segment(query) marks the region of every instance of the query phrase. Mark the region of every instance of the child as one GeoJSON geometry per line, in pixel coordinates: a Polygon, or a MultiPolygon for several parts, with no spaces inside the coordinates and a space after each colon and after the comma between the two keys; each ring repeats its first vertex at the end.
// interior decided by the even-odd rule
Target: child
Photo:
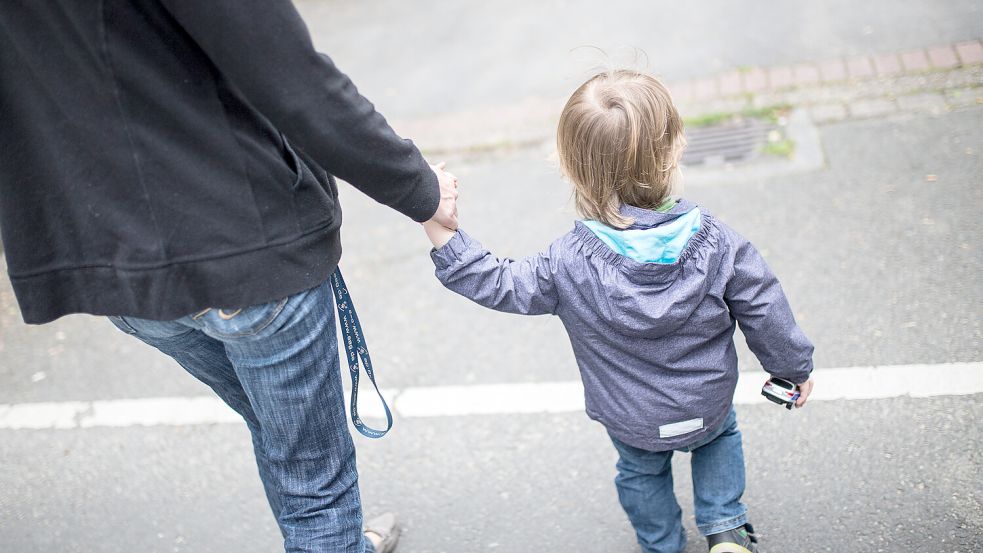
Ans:
{"type": "Polygon", "coordinates": [[[696,522],[712,553],[750,553],[758,550],[741,498],[745,482],[741,439],[731,402],[739,373],[733,337],[736,319],[765,371],[800,384],[802,407],[811,389],[812,345],[795,322],[781,287],[753,245],[695,204],[671,195],[683,146],[683,125],[666,88],[652,76],[624,70],[598,74],[576,89],[561,114],[557,138],[561,170],[573,182],[577,209],[585,218],[541,254],[518,261],[496,259],[468,234],[429,223],[424,226],[435,248],[432,252],[437,276],[446,287],[486,307],[512,313],[558,315],[568,332],[583,380],[587,414],[605,426],[619,454],[616,488],[644,552],[679,553],[686,547],[680,509],[674,496],[670,460],[674,450],[691,452],[696,522]]]}

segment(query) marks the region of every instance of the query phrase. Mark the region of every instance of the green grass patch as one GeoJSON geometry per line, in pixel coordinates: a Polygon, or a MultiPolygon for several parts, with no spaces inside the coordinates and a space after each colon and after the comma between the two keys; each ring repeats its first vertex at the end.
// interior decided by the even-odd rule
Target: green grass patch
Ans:
{"type": "Polygon", "coordinates": [[[684,126],[689,128],[700,127],[707,127],[716,125],[734,119],[735,114],[731,113],[712,113],[690,118],[684,118],[684,126]]]}
{"type": "Polygon", "coordinates": [[[795,144],[793,140],[786,138],[773,142],[768,142],[762,147],[762,152],[766,154],[782,157],[789,158],[793,156],[795,149],[795,144]]]}
{"type": "Polygon", "coordinates": [[[747,108],[738,112],[720,112],[710,113],[690,118],[684,118],[684,126],[691,128],[697,128],[718,125],[723,123],[747,118],[760,119],[776,124],[782,116],[786,115],[791,110],[791,106],[786,104],[777,105],[758,108],[747,108]]]}

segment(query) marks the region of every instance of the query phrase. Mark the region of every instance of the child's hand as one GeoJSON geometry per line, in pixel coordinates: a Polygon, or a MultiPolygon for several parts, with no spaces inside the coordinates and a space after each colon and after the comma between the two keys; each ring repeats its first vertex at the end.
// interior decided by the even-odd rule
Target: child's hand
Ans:
{"type": "Polygon", "coordinates": [[[795,406],[799,408],[803,407],[806,403],[807,399],[811,392],[814,384],[813,379],[809,378],[806,382],[798,385],[800,396],[795,402],[795,406]]]}

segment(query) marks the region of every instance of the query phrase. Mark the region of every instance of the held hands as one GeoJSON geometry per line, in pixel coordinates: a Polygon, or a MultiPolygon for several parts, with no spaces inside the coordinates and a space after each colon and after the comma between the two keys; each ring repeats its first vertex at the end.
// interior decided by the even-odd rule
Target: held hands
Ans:
{"type": "Polygon", "coordinates": [[[446,171],[445,172],[446,162],[441,162],[436,165],[431,165],[431,168],[437,176],[440,190],[440,202],[437,210],[429,222],[435,222],[451,230],[457,230],[457,207],[456,202],[458,195],[458,179],[452,174],[446,171]]]}
{"type": "Polygon", "coordinates": [[[444,170],[446,163],[443,162],[430,166],[437,176],[440,189],[440,202],[436,212],[432,218],[423,224],[425,230],[434,247],[439,249],[452,238],[458,226],[457,214],[458,180],[454,175],[444,170]]]}

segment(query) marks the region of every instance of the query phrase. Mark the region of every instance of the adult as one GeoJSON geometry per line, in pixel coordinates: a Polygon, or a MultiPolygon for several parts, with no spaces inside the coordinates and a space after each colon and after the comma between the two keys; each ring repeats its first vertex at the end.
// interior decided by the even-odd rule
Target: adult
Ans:
{"type": "Polygon", "coordinates": [[[250,430],[261,478],[288,551],[334,552],[391,551],[397,533],[391,516],[381,519],[368,540],[363,536],[354,449],[347,427],[329,279],[341,255],[339,232],[341,216],[333,174],[418,222],[431,219],[456,228],[454,177],[430,166],[411,142],[401,139],[328,58],[315,52],[303,21],[289,0],[45,0],[13,0],[0,3],[0,221],[11,280],[25,323],[40,324],[74,312],[107,315],[122,330],[168,354],[243,416],[250,430]]]}

